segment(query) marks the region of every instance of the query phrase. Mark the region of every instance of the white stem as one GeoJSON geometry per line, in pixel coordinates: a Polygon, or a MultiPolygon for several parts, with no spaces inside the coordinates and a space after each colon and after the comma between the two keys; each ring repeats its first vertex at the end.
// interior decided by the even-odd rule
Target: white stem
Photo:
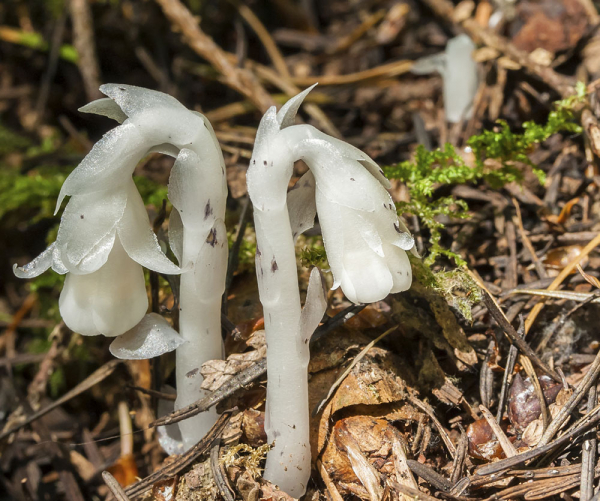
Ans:
{"type": "Polygon", "coordinates": [[[297,498],[304,494],[310,474],[311,458],[309,439],[309,422],[307,368],[310,355],[308,342],[304,343],[300,331],[301,310],[294,242],[286,204],[281,208],[262,211],[255,206],[254,213],[257,238],[257,255],[256,262],[261,302],[264,312],[267,349],[267,365],[268,377],[265,428],[269,442],[275,442],[275,447],[268,453],[264,477],[292,496],[297,498]]]}
{"type": "MultiPolygon", "coordinates": [[[[180,290],[180,333],[186,342],[176,350],[176,368],[177,396],[175,408],[180,409],[204,397],[208,393],[200,387],[203,379],[200,373],[201,365],[208,360],[222,359],[221,314],[221,294],[216,293],[212,301],[201,300],[192,270],[181,275],[180,290]]],[[[189,449],[202,439],[214,424],[217,418],[216,409],[212,409],[180,422],[179,424],[185,449],[189,449]]],[[[191,263],[195,269],[199,250],[205,242],[206,236],[204,232],[195,232],[185,228],[184,235],[182,263],[191,263]]],[[[209,291],[216,287],[211,280],[205,280],[202,285],[209,291]]]]}

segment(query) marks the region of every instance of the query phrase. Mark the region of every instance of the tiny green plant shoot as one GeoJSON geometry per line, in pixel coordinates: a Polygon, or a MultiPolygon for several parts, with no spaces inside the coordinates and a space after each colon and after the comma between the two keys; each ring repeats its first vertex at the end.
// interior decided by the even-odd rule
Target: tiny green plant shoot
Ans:
{"type": "Polygon", "coordinates": [[[434,189],[442,185],[457,185],[484,181],[494,188],[500,188],[511,182],[522,182],[524,173],[518,164],[529,166],[537,176],[540,182],[544,182],[544,173],[528,157],[535,145],[544,141],[560,131],[579,135],[581,127],[575,120],[577,107],[585,100],[586,86],[580,82],[576,88],[576,94],[566,99],[556,102],[545,124],[538,124],[532,121],[524,122],[522,133],[513,133],[505,121],[498,121],[498,126],[493,130],[487,130],[470,138],[467,143],[474,156],[474,164],[469,166],[450,143],[434,151],[428,151],[422,146],[418,147],[413,159],[385,168],[386,177],[407,183],[411,201],[396,203],[399,214],[407,213],[418,217],[422,225],[430,231],[430,237],[428,253],[424,261],[425,265],[432,266],[439,256],[450,258],[460,267],[466,265],[462,257],[441,245],[441,232],[445,226],[439,221],[439,216],[468,217],[468,207],[465,201],[448,197],[434,198],[434,189]],[[495,160],[498,167],[489,167],[489,160],[495,160]]]}

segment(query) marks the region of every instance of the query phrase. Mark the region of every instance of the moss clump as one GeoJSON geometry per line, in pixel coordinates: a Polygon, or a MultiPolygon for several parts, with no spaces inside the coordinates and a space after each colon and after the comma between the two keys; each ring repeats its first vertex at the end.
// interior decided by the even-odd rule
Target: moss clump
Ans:
{"type": "Polygon", "coordinates": [[[261,476],[262,469],[259,464],[265,459],[268,452],[271,448],[271,444],[265,444],[255,448],[243,443],[241,443],[231,447],[221,458],[221,463],[227,468],[232,466],[236,466],[244,469],[255,479],[261,476]]]}
{"type": "Polygon", "coordinates": [[[418,147],[413,159],[384,169],[387,176],[406,183],[410,196],[410,202],[397,204],[398,212],[416,215],[420,220],[422,225],[430,231],[430,242],[429,253],[425,261],[427,265],[432,265],[438,256],[444,255],[454,260],[457,265],[461,266],[465,264],[459,255],[442,247],[440,243],[443,226],[436,218],[443,215],[461,218],[468,217],[466,203],[449,197],[433,199],[434,189],[438,186],[486,182],[493,188],[499,188],[510,182],[523,182],[523,172],[520,166],[524,164],[530,167],[542,183],[544,179],[544,173],[530,160],[529,156],[535,146],[544,141],[557,132],[563,131],[577,134],[581,132],[581,126],[575,122],[576,110],[585,99],[585,85],[578,83],[576,95],[556,103],[545,124],[537,124],[531,121],[523,124],[523,133],[513,133],[506,122],[500,120],[496,128],[471,137],[467,143],[473,155],[474,161],[468,164],[450,143],[434,151],[428,151],[422,146],[418,147]],[[494,167],[490,167],[489,160],[493,160],[494,167]]]}

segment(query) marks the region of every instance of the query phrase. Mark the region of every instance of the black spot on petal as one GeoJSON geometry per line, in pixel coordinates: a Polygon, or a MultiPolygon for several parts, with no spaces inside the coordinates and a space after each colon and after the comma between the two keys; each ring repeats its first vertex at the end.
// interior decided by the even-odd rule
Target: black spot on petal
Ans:
{"type": "Polygon", "coordinates": [[[354,178],[350,178],[351,181],[355,181],[355,179],[354,178]]]}
{"type": "Polygon", "coordinates": [[[275,258],[273,257],[271,264],[271,272],[274,273],[278,270],[278,265],[275,258]]]}
{"type": "Polygon", "coordinates": [[[209,233],[208,238],[207,236],[206,242],[214,248],[217,243],[216,228],[212,228],[209,233]]]}
{"type": "Polygon", "coordinates": [[[80,219],[84,219],[84,215],[82,213],[80,216],[80,219]]]}
{"type": "Polygon", "coordinates": [[[265,159],[263,163],[265,167],[266,165],[267,167],[267,162],[265,159]]]}
{"type": "Polygon", "coordinates": [[[209,199],[205,207],[204,212],[204,220],[209,219],[207,218],[213,214],[213,210],[210,203],[210,199],[209,199]]]}
{"type": "Polygon", "coordinates": [[[394,228],[396,231],[397,232],[401,234],[403,233],[400,228],[398,224],[399,223],[394,223],[394,228]]]}

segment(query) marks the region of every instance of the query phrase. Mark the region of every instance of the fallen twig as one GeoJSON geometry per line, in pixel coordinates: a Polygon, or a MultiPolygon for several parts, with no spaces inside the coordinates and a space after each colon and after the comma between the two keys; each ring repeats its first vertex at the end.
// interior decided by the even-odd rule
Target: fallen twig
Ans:
{"type": "Polygon", "coordinates": [[[532,349],[516,331],[513,326],[509,323],[504,314],[490,294],[486,290],[482,289],[483,301],[493,317],[513,344],[526,356],[530,359],[533,364],[558,382],[561,382],[560,376],[553,370],[546,366],[532,349]]]}
{"type": "Polygon", "coordinates": [[[479,476],[490,475],[509,469],[543,455],[557,447],[562,446],[570,442],[571,440],[580,438],[584,432],[596,425],[600,420],[600,406],[596,406],[593,410],[576,423],[568,432],[546,445],[540,446],[512,457],[501,460],[478,468],[475,473],[479,476]]]}
{"type": "Polygon", "coordinates": [[[102,477],[105,483],[117,501],[129,501],[129,498],[119,483],[109,471],[102,471],[102,477]]]}
{"type": "Polygon", "coordinates": [[[226,411],[221,415],[205,437],[192,448],[183,454],[177,457],[173,462],[169,463],[159,470],[153,473],[144,479],[129,486],[125,491],[126,495],[135,498],[143,494],[150,489],[157,482],[172,477],[193,463],[197,458],[208,450],[216,438],[221,436],[231,416],[231,411],[226,411]]]}
{"type": "Polygon", "coordinates": [[[567,402],[560,410],[551,422],[543,434],[538,445],[546,445],[569,418],[571,413],[596,382],[600,374],[600,350],[590,368],[567,402]]]}
{"type": "Polygon", "coordinates": [[[256,78],[249,70],[237,66],[229,60],[227,53],[220,48],[211,38],[203,32],[192,14],[184,4],[178,0],[156,0],[172,23],[180,29],[188,44],[197,54],[209,62],[224,78],[224,82],[230,87],[251,100],[263,114],[270,106],[274,105],[272,98],[256,78]]]}
{"type": "Polygon", "coordinates": [[[123,360],[111,360],[93,373],[75,387],[60,398],[27,418],[23,422],[16,425],[11,428],[0,433],[0,440],[5,439],[13,433],[37,420],[54,409],[62,405],[73,398],[86,391],[112,374],[116,368],[123,360]]]}
{"type": "MultiPolygon", "coordinates": [[[[596,461],[596,454],[597,442],[596,437],[597,429],[593,428],[585,435],[582,447],[582,465],[581,474],[580,497],[580,501],[588,501],[594,496],[594,469],[596,461]]],[[[597,395],[596,386],[593,384],[588,393],[587,411],[589,412],[596,406],[597,400],[597,395]]]]}

